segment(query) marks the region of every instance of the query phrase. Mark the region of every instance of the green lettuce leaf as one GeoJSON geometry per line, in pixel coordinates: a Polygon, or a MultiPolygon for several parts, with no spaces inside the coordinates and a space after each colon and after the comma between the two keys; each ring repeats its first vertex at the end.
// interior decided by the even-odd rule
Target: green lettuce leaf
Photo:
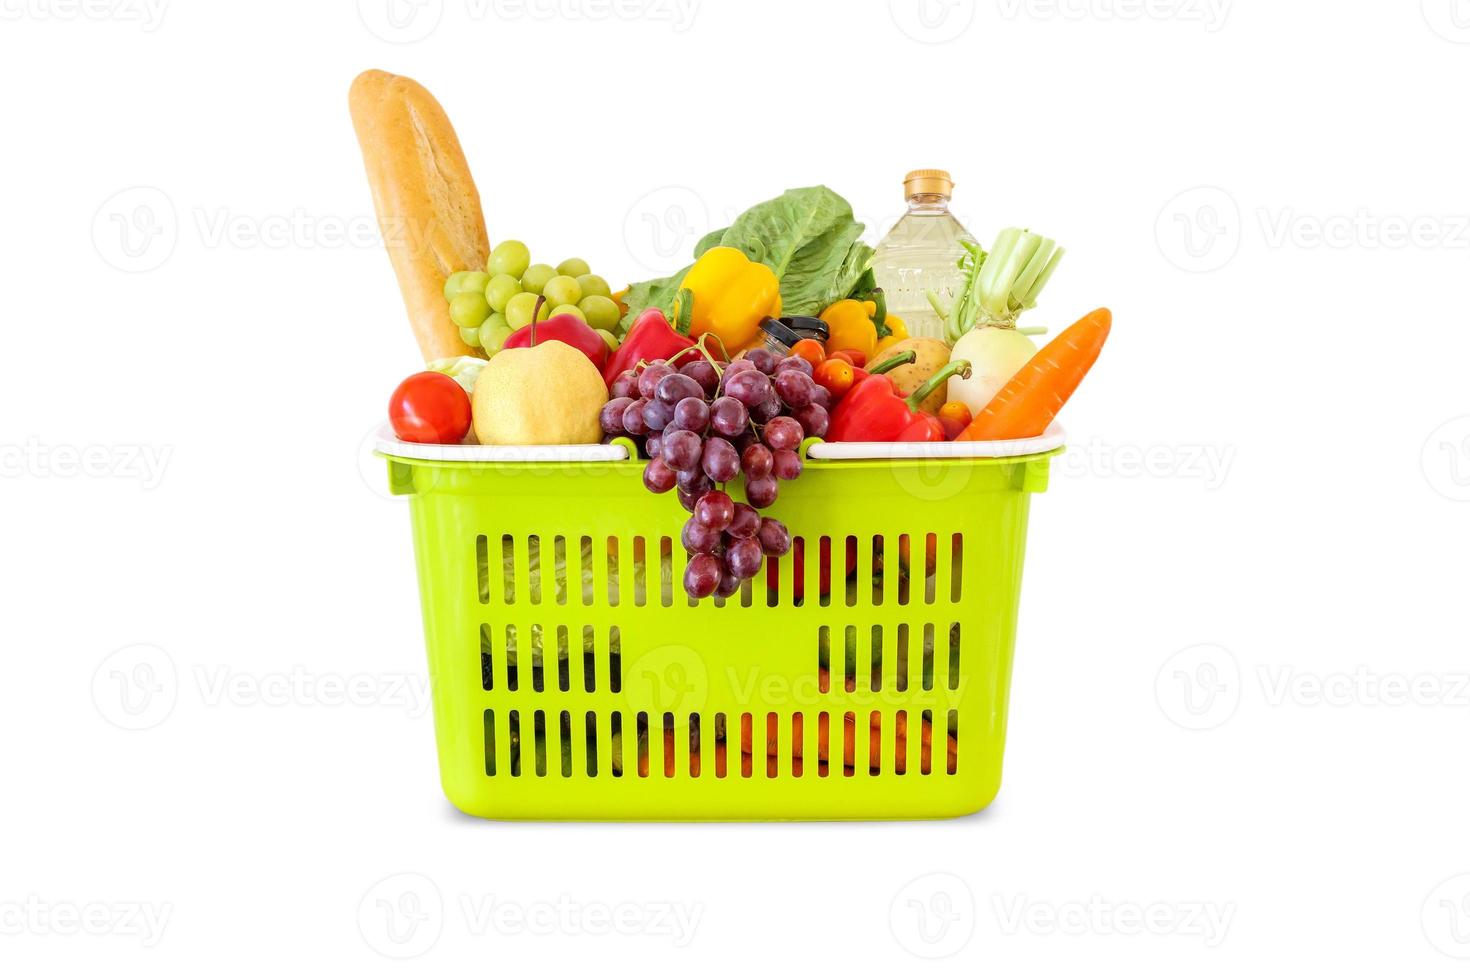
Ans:
{"type": "MultiPolygon", "coordinates": [[[[709,232],[695,246],[694,259],[716,245],[737,247],[754,261],[763,262],[775,272],[780,282],[783,315],[815,315],[832,302],[849,296],[868,265],[874,250],[859,240],[864,226],[855,220],[849,202],[825,186],[792,189],[745,211],[727,228],[709,232]]],[[[669,277],[632,284],[622,300],[630,307],[622,321],[625,330],[644,309],[654,306],[670,313],[679,284],[688,272],[688,265],[669,277]]]]}

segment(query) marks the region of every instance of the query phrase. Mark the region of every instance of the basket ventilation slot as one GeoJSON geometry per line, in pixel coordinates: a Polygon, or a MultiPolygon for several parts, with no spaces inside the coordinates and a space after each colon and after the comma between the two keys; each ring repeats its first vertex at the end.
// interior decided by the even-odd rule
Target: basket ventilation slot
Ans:
{"type": "MultiPolygon", "coordinates": [[[[579,596],[582,605],[591,607],[599,594],[611,608],[620,605],[672,607],[680,587],[684,554],[675,555],[675,541],[669,536],[594,539],[583,535],[572,549],[566,536],[502,535],[497,549],[486,534],[475,538],[478,598],[482,604],[555,604],[563,607],[579,596]]],[[[822,608],[834,604],[857,607],[860,594],[872,606],[963,602],[963,535],[952,534],[947,558],[941,552],[938,533],[897,535],[896,548],[881,535],[860,538],[852,534],[836,540],[840,553],[833,556],[834,542],[828,535],[815,539],[815,561],[808,559],[808,539],[794,536],[792,551],[783,558],[767,558],[763,571],[765,607],[802,606],[813,592],[822,608]],[[922,541],[923,554],[915,554],[911,544],[922,541]]],[[[715,606],[752,606],[761,577],[743,583],[737,598],[712,600],[715,606]]],[[[692,606],[697,602],[686,596],[683,601],[692,606]]]]}
{"type": "Polygon", "coordinates": [[[538,694],[548,690],[548,672],[552,673],[555,691],[568,694],[576,683],[580,690],[590,694],[598,691],[599,680],[604,681],[610,693],[620,693],[622,685],[621,634],[617,625],[609,627],[604,648],[598,650],[596,630],[589,624],[578,630],[562,624],[554,627],[555,661],[548,666],[543,649],[545,627],[534,625],[526,630],[511,622],[500,632],[487,623],[479,626],[479,643],[482,690],[494,692],[499,684],[507,692],[518,692],[525,678],[521,670],[522,659],[529,648],[530,689],[538,694]],[[573,637],[581,637],[581,654],[573,650],[573,637]],[[504,638],[498,650],[495,640],[498,634],[504,638]],[[574,668],[582,675],[579,682],[574,681],[574,668]]]}
{"type": "Polygon", "coordinates": [[[930,708],[916,715],[901,709],[888,720],[881,711],[817,712],[813,732],[804,713],[690,714],[681,733],[681,716],[632,712],[632,737],[624,740],[624,712],[556,712],[548,728],[548,712],[539,709],[528,713],[513,709],[505,713],[506,728],[499,730],[494,709],[484,710],[485,775],[571,778],[575,775],[622,777],[630,764],[637,778],[772,778],[907,774],[914,763],[911,753],[918,751],[917,772],[922,775],[957,773],[958,713],[952,708],[938,718],[930,708]],[[934,737],[943,738],[943,757],[934,757],[934,737]],[[920,727],[917,747],[908,732],[914,720],[920,727]],[[738,763],[730,758],[730,741],[740,746],[738,763]],[[833,752],[840,752],[841,768],[833,766],[833,752]],[[706,762],[704,746],[711,746],[711,765],[706,762]],[[806,764],[815,748],[815,766],[806,764]],[[735,730],[726,729],[727,717],[735,730]]]}
{"type": "Polygon", "coordinates": [[[959,690],[961,663],[960,623],[951,621],[946,630],[947,642],[942,649],[937,646],[936,623],[920,624],[921,645],[918,652],[921,668],[918,678],[910,677],[910,625],[903,622],[889,632],[877,623],[864,632],[856,625],[845,625],[842,634],[842,650],[833,664],[832,627],[822,624],[817,631],[817,677],[819,694],[829,694],[834,689],[833,669],[838,671],[838,689],[850,693],[862,690],[874,693],[890,690],[902,693],[916,685],[927,691],[935,690],[936,684],[950,691],[959,690]],[[886,650],[885,636],[891,637],[892,648],[886,650]],[[891,657],[891,674],[884,666],[891,657]]]}

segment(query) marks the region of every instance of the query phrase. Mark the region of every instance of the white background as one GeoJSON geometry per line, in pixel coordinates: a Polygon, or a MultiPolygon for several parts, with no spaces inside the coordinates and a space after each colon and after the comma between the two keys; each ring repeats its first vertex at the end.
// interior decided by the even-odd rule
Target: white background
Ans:
{"type": "Polygon", "coordinates": [[[384,0],[337,4],[0,0],[0,221],[4,672],[0,679],[0,971],[10,976],[182,976],[343,969],[357,976],[467,975],[733,976],[806,967],[864,975],[1217,977],[1298,972],[1463,977],[1470,939],[1464,554],[1470,544],[1470,361],[1463,99],[1470,73],[1470,6],[1461,0],[1370,2],[946,0],[830,3],[635,0],[600,18],[574,0],[519,5],[428,0],[389,28],[384,0]],[[1064,417],[1075,444],[1033,509],[1005,784],[995,805],[969,820],[894,825],[513,825],[459,817],[438,790],[407,514],[361,443],[417,354],[381,247],[345,102],[349,80],[367,66],[414,75],[439,95],[457,125],[480,185],[492,240],[519,236],[547,260],[578,254],[616,283],[676,269],[699,233],[786,187],[825,182],[850,199],[874,242],[898,215],[905,170],[940,165],[956,174],[955,210],[983,241],[1009,223],[1043,230],[1070,250],[1031,322],[1061,326],[1098,304],[1115,310],[1114,338],[1064,417]],[[629,935],[516,929],[472,914],[491,902],[539,915],[547,903],[642,918],[629,935]],[[420,900],[418,931],[386,932],[382,901],[401,911],[420,900]],[[660,909],[699,917],[691,935],[660,927],[660,909]],[[329,685],[363,685],[344,705],[329,685]]]}

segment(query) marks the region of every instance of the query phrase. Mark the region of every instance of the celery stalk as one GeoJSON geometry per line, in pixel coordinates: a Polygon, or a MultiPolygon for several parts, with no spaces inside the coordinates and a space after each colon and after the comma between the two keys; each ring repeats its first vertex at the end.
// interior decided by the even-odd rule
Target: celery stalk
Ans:
{"type": "MultiPolygon", "coordinates": [[[[1001,231],[988,254],[967,244],[968,255],[960,263],[965,276],[959,295],[944,317],[948,339],[954,341],[981,322],[997,325],[1013,325],[1019,313],[1034,306],[1042,289],[1049,280],[1064,250],[1056,246],[1055,241],[1022,229],[1008,228],[1001,231]]],[[[935,296],[930,302],[938,312],[940,307],[935,296]]]]}

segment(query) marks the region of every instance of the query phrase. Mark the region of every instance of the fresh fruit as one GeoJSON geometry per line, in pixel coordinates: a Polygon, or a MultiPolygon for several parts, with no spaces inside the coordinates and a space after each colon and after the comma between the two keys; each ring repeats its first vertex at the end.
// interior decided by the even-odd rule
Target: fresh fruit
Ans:
{"type": "Polygon", "coordinates": [[[607,401],[607,390],[602,381],[600,371],[582,351],[558,340],[549,340],[530,347],[505,347],[482,369],[473,394],[473,423],[476,436],[485,445],[585,444],[598,442],[603,432],[598,416],[607,401]]]}
{"type": "Polygon", "coordinates": [[[583,296],[578,305],[588,323],[598,329],[612,330],[616,325],[620,317],[616,303],[606,296],[593,294],[583,296]]]}
{"type": "Polygon", "coordinates": [[[551,309],[551,317],[567,315],[586,323],[586,318],[580,308],[574,305],[568,304],[562,304],[551,309]]]}
{"type": "Polygon", "coordinates": [[[596,333],[603,338],[609,349],[609,354],[615,353],[620,345],[620,341],[613,333],[606,329],[597,328],[596,333]]]}
{"type": "Polygon", "coordinates": [[[530,260],[530,251],[524,243],[514,240],[505,240],[492,249],[487,263],[486,272],[493,276],[503,274],[519,279],[527,270],[530,260]]]}
{"type": "Polygon", "coordinates": [[[400,383],[391,395],[388,409],[389,419],[396,437],[406,442],[455,444],[462,441],[471,426],[471,399],[457,380],[446,374],[435,371],[424,371],[412,375],[400,383]]]}
{"type": "Polygon", "coordinates": [[[450,301],[449,310],[450,319],[461,329],[478,329],[489,315],[491,311],[488,303],[482,291],[466,291],[458,294],[450,301]]]}
{"type": "Polygon", "coordinates": [[[599,369],[599,376],[609,354],[607,346],[603,339],[577,316],[572,314],[562,314],[537,323],[534,327],[529,325],[518,328],[503,342],[506,349],[530,347],[558,340],[578,350],[599,369]]]}
{"type": "Polygon", "coordinates": [[[776,503],[781,479],[797,479],[804,465],[797,449],[805,436],[825,432],[828,421],[826,408],[816,400],[828,396],[809,377],[804,359],[799,366],[764,349],[755,349],[730,364],[716,361],[703,350],[701,359],[676,368],[664,357],[641,361],[612,375],[612,397],[599,416],[604,435],[642,437],[648,461],[643,474],[645,486],[655,494],[675,489],[681,506],[691,514],[680,535],[690,557],[684,584],[690,597],[733,595],[741,583],[759,574],[765,556],[784,555],[791,546],[790,534],[780,522],[761,517],[760,510],[776,503]],[[725,488],[739,480],[746,500],[736,503],[725,488]]]}
{"type": "Polygon", "coordinates": [[[566,275],[555,275],[545,283],[541,291],[549,303],[556,306],[577,304],[582,297],[581,289],[574,277],[566,275]]]}
{"type": "Polygon", "coordinates": [[[601,276],[589,272],[575,276],[584,297],[597,296],[611,298],[611,292],[608,282],[601,276]]]}
{"type": "Polygon", "coordinates": [[[590,267],[586,261],[580,258],[573,257],[563,260],[556,268],[556,272],[560,275],[574,277],[590,274],[590,267]]]}
{"type": "MultiPolygon", "coordinates": [[[[531,292],[521,292],[512,297],[504,311],[507,322],[514,329],[519,329],[531,323],[538,305],[539,295],[531,292]]],[[[544,320],[550,318],[550,309],[542,302],[539,319],[544,320]]]]}
{"type": "Polygon", "coordinates": [[[444,288],[444,295],[447,300],[451,300],[457,295],[464,292],[475,292],[484,290],[490,277],[484,273],[477,271],[463,271],[451,274],[446,280],[444,288]]]}
{"type": "Polygon", "coordinates": [[[508,274],[501,273],[488,280],[484,290],[488,302],[492,310],[500,313],[504,313],[511,298],[521,291],[518,279],[508,274]]]}
{"type": "Polygon", "coordinates": [[[528,266],[520,277],[522,290],[536,294],[541,294],[549,281],[556,275],[556,270],[551,266],[543,263],[539,263],[528,266]]]}
{"type": "MultiPolygon", "coordinates": [[[[943,429],[946,439],[953,440],[972,422],[972,413],[964,401],[947,401],[941,407],[936,415],[943,429]]],[[[951,378],[950,383],[952,386],[955,380],[951,378]]]]}
{"type": "Polygon", "coordinates": [[[478,335],[478,345],[483,348],[487,356],[495,353],[502,349],[507,339],[513,332],[504,315],[500,313],[492,313],[480,328],[478,335]]]}
{"type": "Polygon", "coordinates": [[[472,273],[465,271],[459,271],[453,273],[446,278],[443,288],[443,294],[446,301],[452,300],[456,294],[464,291],[464,279],[472,273]]]}

